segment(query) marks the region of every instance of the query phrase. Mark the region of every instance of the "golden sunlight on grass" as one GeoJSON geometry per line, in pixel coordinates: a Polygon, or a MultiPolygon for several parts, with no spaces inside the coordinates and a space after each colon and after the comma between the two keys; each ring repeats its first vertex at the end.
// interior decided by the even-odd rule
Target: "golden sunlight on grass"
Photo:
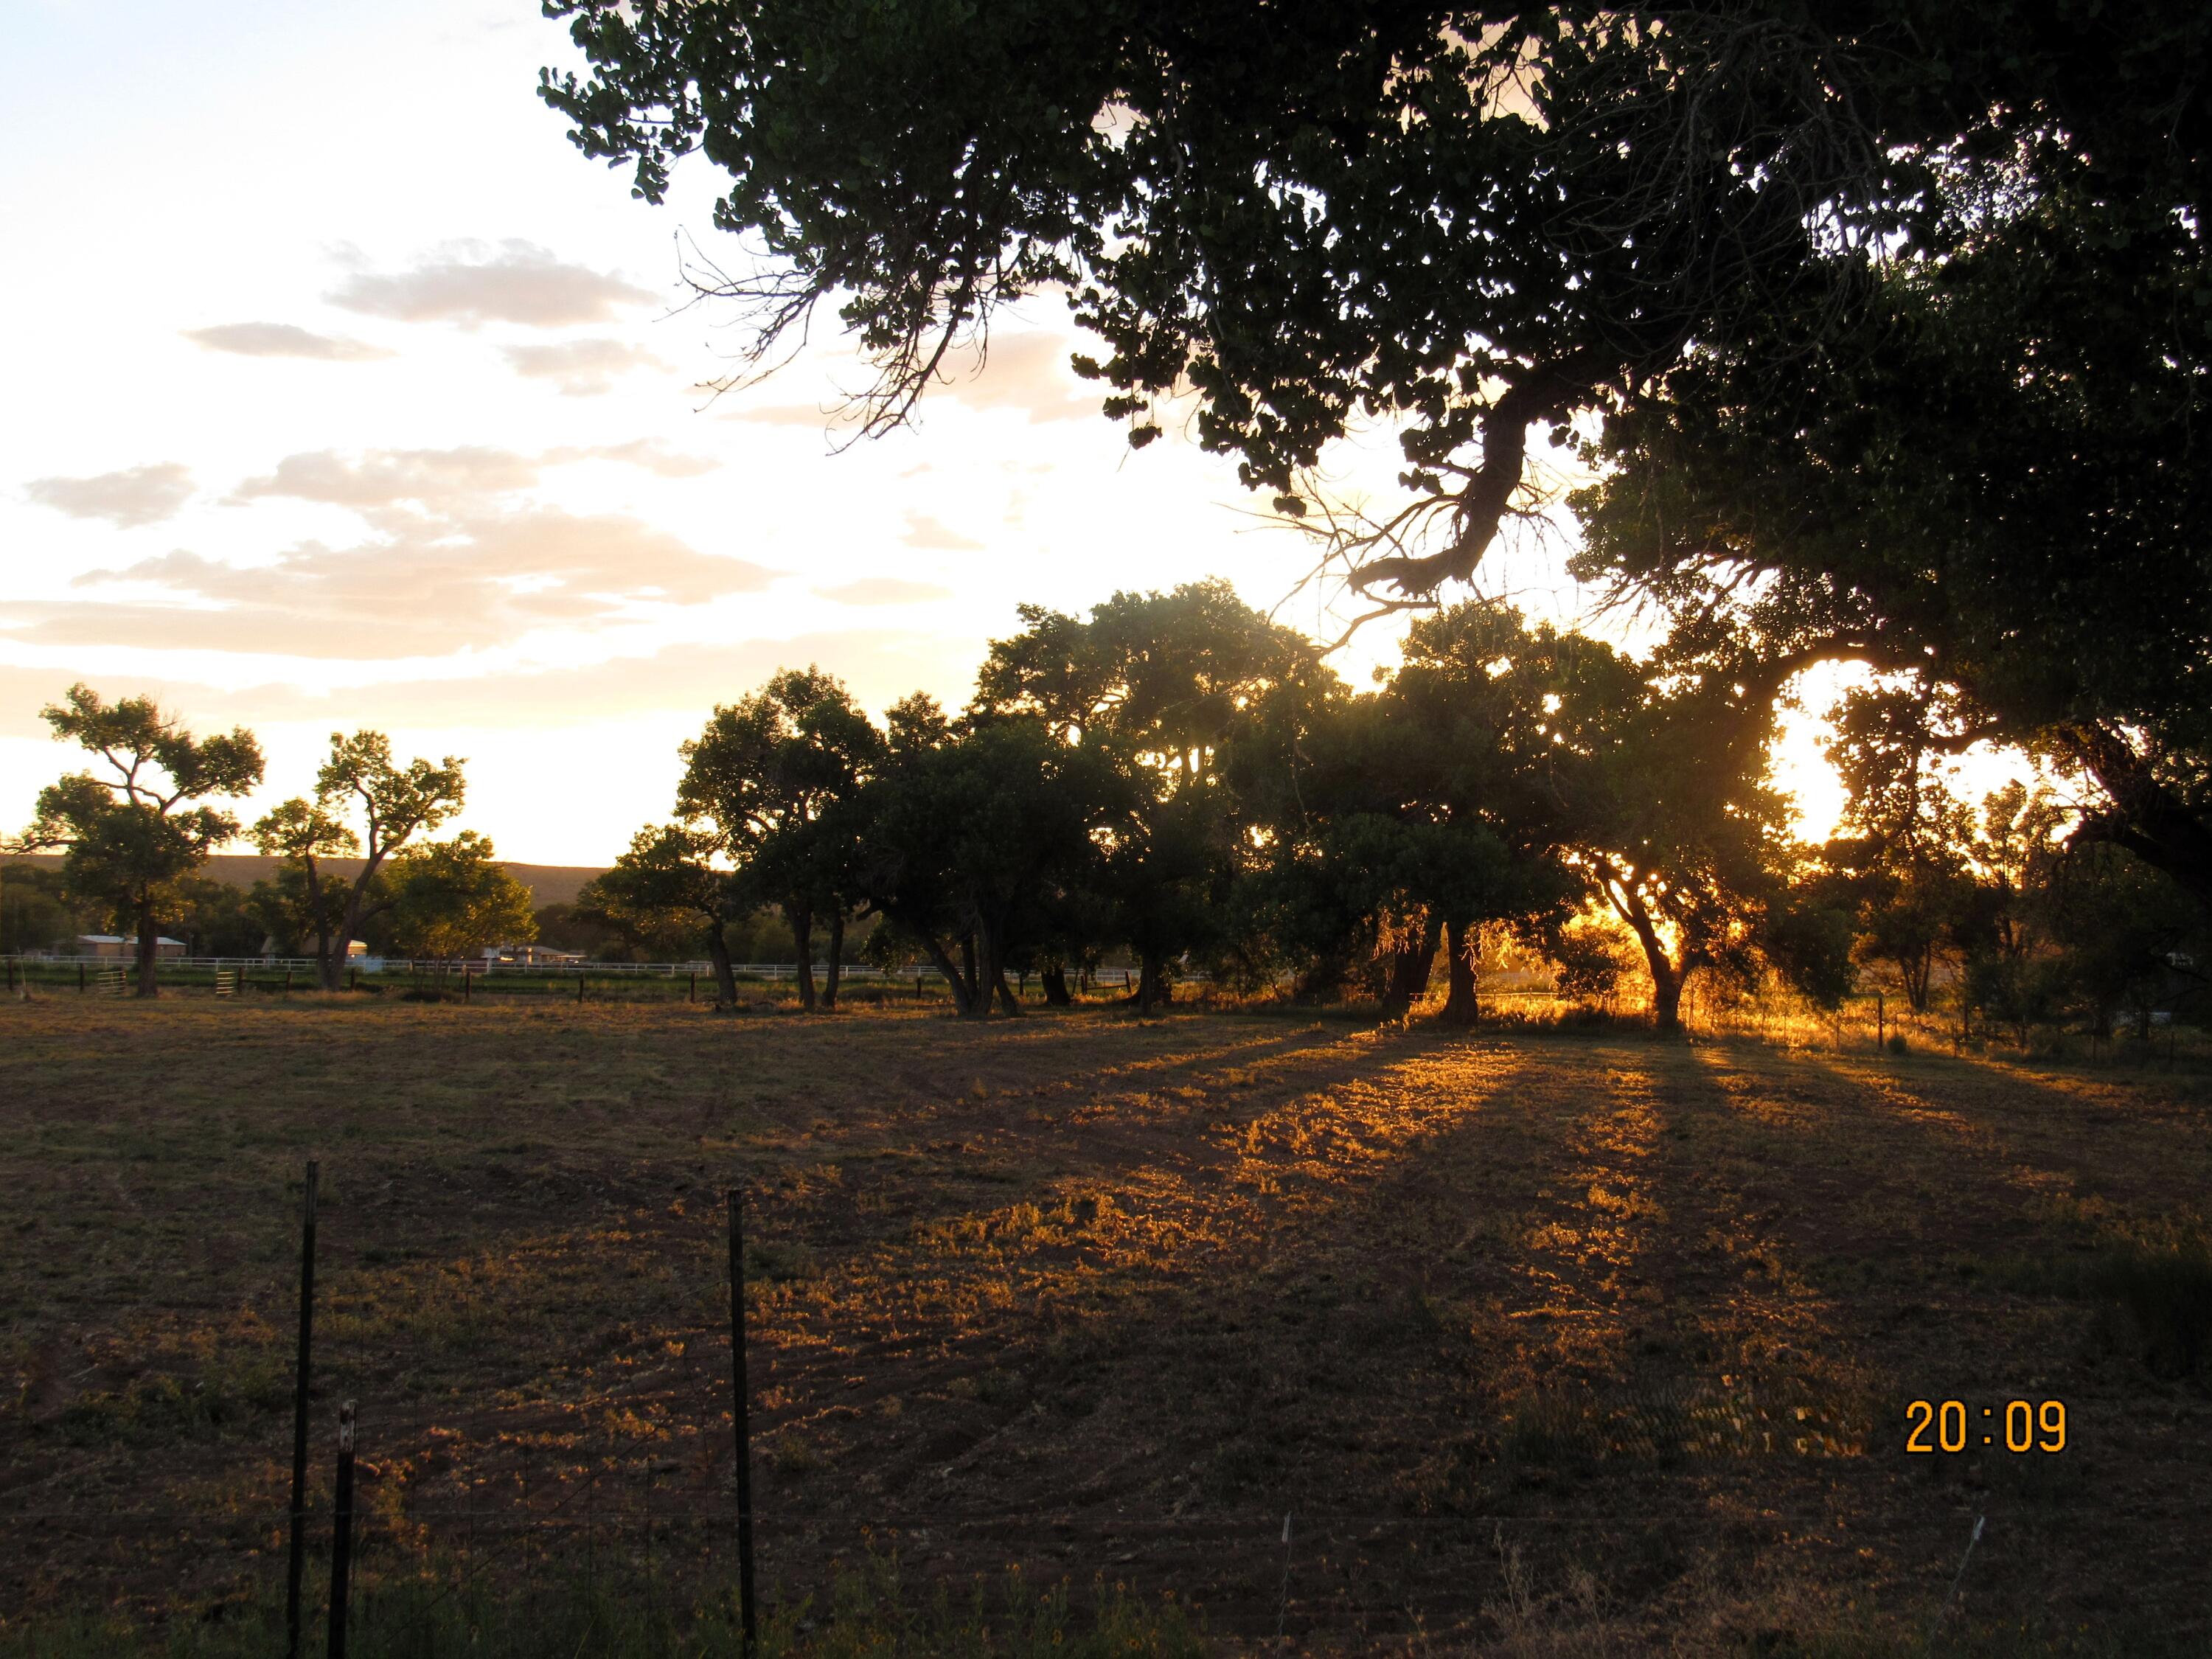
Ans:
{"type": "Polygon", "coordinates": [[[319,1409],[361,1400],[377,1571],[453,1559],[500,1567],[518,1534],[655,1548],[670,1571],[717,1565],[731,1513],[720,1192],[746,1184],[762,1559],[778,1594],[796,1598],[877,1550],[927,1584],[1003,1569],[1172,1591],[1223,1637],[1304,1630],[1350,1644],[1418,1629],[1527,1646],[1543,1630],[1611,1652],[1661,1630],[1708,1652],[1789,1620],[1924,1615],[1978,1512],[1993,1516],[1968,1611],[2086,1620],[2123,1605],[2153,1620],[2196,1606],[2192,1505],[2212,1412],[2066,1259],[2191,1224],[2208,1170],[2208,1124],[2194,1084],[1583,1033],[1461,1036],[1286,1018],[1045,1016],[988,1030],[922,1016],[716,1018],[695,1010],[76,1005],[7,1008],[0,1282],[9,1311],[0,1477],[21,1514],[0,1549],[27,1607],[210,1606],[268,1577],[284,1501],[293,1234],[301,1161],[324,1163],[319,1409]],[[2075,1442],[2063,1459],[1905,1456],[1906,1401],[2065,1399],[2075,1442]]]}

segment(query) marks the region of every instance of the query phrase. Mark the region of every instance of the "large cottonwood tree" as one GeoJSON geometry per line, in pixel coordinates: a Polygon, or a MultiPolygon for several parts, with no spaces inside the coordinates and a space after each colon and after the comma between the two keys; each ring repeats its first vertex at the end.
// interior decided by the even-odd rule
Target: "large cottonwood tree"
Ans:
{"type": "Polygon", "coordinates": [[[127,917],[136,935],[136,989],[142,998],[158,995],[157,963],[161,911],[181,882],[239,831],[237,817],[206,801],[246,794],[261,781],[264,762],[257,739],[244,728],[198,738],[150,698],[126,697],[110,703],[88,686],[78,684],[42,714],[57,739],[75,742],[99,758],[100,769],[68,775],[40,793],[33,822],[18,842],[20,850],[63,849],[64,884],[72,893],[127,917]]]}
{"type": "Polygon", "coordinates": [[[462,760],[448,756],[437,764],[419,757],[403,765],[394,761],[387,736],[365,729],[350,735],[332,733],[330,754],[317,772],[315,794],[287,800],[257,821],[252,832],[259,848],[298,867],[306,887],[309,922],[315,929],[319,984],[329,992],[343,988],[350,943],[367,921],[390,910],[396,898],[381,878],[386,860],[459,812],[465,799],[462,760]],[[356,859],[359,863],[349,878],[328,867],[332,859],[356,859]]]}
{"type": "MultiPolygon", "coordinates": [[[[1529,448],[1578,415],[1638,405],[1695,342],[1754,340],[1774,310],[1844,320],[1881,262],[1948,256],[1956,242],[1937,197],[1947,168],[2000,152],[2046,156],[2160,216],[2201,222],[2212,128],[2203,88],[2212,23],[2194,0],[2152,0],[2109,21],[2019,0],[1714,0],[1665,5],[1399,3],[1396,0],[1012,0],[984,8],[939,0],[551,0],[589,67],[544,76],[542,90],[586,155],[631,168],[635,194],[656,203],[693,152],[726,175],[714,222],[734,237],[725,290],[748,307],[761,362],[796,342],[824,302],[882,371],[863,406],[872,428],[895,423],[1006,303],[1060,290],[1103,347],[1078,366],[1102,381],[1139,444],[1158,434],[1152,400],[1182,387],[1197,393],[1199,439],[1295,511],[1322,445],[1364,419],[1401,429],[1413,499],[1406,515],[1351,537],[1356,583],[1413,599],[1469,574],[1528,488],[1529,448]]],[[[1763,368],[1786,382],[1792,359],[1774,356],[1763,368]]]]}
{"type": "Polygon", "coordinates": [[[811,668],[778,671],[760,690],[715,709],[698,737],[682,746],[686,767],[678,791],[678,811],[687,824],[705,836],[757,902],[780,905],[794,938],[799,1001],[811,1012],[818,1002],[812,957],[815,923],[826,922],[829,962],[820,1000],[834,1010],[839,988],[847,920],[859,896],[851,871],[857,828],[854,804],[883,752],[883,737],[836,677],[811,668]]]}

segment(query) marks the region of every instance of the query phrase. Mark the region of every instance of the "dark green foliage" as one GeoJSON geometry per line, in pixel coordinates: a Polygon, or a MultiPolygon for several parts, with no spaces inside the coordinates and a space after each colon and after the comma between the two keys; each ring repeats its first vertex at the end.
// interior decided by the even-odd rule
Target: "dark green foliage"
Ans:
{"type": "Polygon", "coordinates": [[[1668,378],[1661,393],[1612,424],[1602,448],[1613,475],[1580,501],[1590,543],[1583,574],[1636,583],[1690,613],[1719,613],[1783,658],[1857,657],[1893,675],[1891,695],[1918,706],[1935,740],[1958,748],[1979,737],[2036,746],[2084,775],[2100,793],[2082,823],[2212,899],[2212,732],[2200,687],[2212,665],[2212,544],[2203,530],[2212,495],[2194,446],[2211,408],[2212,289],[2198,212],[2179,210],[2163,165],[2128,179],[2102,173],[2053,143],[1986,156],[1948,173],[1936,193],[1947,243],[1941,263],[1898,264],[1850,319],[1790,316],[1755,337],[1707,345],[1668,378]],[[1771,370],[1775,357],[1793,354],[1806,370],[1784,389],[1771,370]]]}
{"type": "Polygon", "coordinates": [[[95,930],[94,912],[69,896],[62,871],[17,861],[0,861],[0,954],[58,949],[73,950],[75,934],[95,930]]]}
{"type": "Polygon", "coordinates": [[[1245,866],[1263,793],[1252,789],[1255,775],[1280,763],[1267,712],[1289,710],[1325,696],[1334,682],[1310,641],[1246,606],[1224,580],[1186,584],[1168,593],[1116,593],[1083,620],[1031,605],[1020,608],[1024,632],[994,643],[978,676],[975,716],[1029,715],[1090,754],[1126,782],[1127,817],[1099,839],[1102,855],[1085,892],[1071,891],[1063,905],[1060,954],[1082,957],[1085,945],[1106,939],[1126,946],[1140,964],[1138,1004],[1146,1010],[1168,999],[1172,963],[1188,957],[1244,957],[1248,980],[1261,973],[1258,955],[1237,947],[1227,934],[1229,893],[1245,866]]]}
{"type": "Polygon", "coordinates": [[[1765,955],[1784,983],[1819,1007],[1834,1011],[1856,987],[1852,955],[1856,939],[1856,909],[1848,888],[1835,881],[1815,879],[1796,882],[1767,907],[1759,941],[1765,955]]]}
{"type": "Polygon", "coordinates": [[[1115,823],[1127,823],[1127,785],[1094,750],[1062,743],[1036,717],[1017,716],[946,725],[911,702],[898,712],[890,755],[859,802],[856,881],[869,903],[915,941],[948,984],[961,1013],[981,1019],[996,1005],[1013,1007],[1003,976],[1019,954],[1051,940],[1064,925],[1067,900],[1097,880],[1103,840],[1115,823]]]}
{"type": "Polygon", "coordinates": [[[647,955],[665,951],[665,957],[687,957],[696,944],[703,941],[716,976],[718,1006],[733,1007],[737,1000],[729,928],[748,908],[732,873],[712,862],[719,849],[714,835],[678,824],[640,830],[616,865],[586,886],[576,902],[580,915],[610,927],[647,955]]]}
{"type": "Polygon", "coordinates": [[[857,797],[882,757],[884,738],[836,678],[812,668],[781,671],[757,692],[715,710],[700,737],[684,745],[686,770],[678,788],[677,807],[705,856],[726,862],[735,884],[731,897],[748,906],[770,902],[780,908],[793,934],[801,1003],[811,1011],[816,1005],[812,932],[817,917],[827,922],[829,969],[822,1001],[836,1007],[847,916],[860,898],[854,872],[859,832],[857,797]]]}

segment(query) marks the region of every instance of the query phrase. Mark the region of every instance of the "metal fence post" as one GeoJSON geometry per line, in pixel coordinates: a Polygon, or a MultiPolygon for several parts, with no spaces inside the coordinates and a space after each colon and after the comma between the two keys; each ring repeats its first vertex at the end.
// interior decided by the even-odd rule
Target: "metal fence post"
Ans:
{"type": "Polygon", "coordinates": [[[350,1562],[356,1430],[354,1401],[345,1401],[341,1407],[333,1519],[332,1550],[328,1629],[328,1659],[343,1659],[346,1644],[349,1580],[350,1562]]]}
{"type": "Polygon", "coordinates": [[[295,1369],[295,1421],[287,1588],[288,1659],[298,1659],[301,1638],[301,1599],[305,1546],[304,1533],[307,1445],[307,1415],[311,1359],[312,1318],[319,1171],[319,1162],[310,1159],[307,1166],[302,1219],[299,1315],[295,1369]]]}
{"type": "Polygon", "coordinates": [[[750,1659],[757,1644],[752,1502],[749,1452],[749,1395],[746,1370],[741,1191],[732,1187],[727,1193],[733,1433],[738,1505],[738,1536],[744,1654],[750,1659]]]}

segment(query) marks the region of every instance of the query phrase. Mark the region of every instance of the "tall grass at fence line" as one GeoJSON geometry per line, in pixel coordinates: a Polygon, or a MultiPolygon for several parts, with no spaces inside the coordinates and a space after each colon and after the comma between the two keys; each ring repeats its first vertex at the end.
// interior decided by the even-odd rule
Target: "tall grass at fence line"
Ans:
{"type": "MultiPolygon", "coordinates": [[[[1547,1595],[1511,1551],[1504,1593],[1468,1626],[1399,1641],[1408,1652],[1443,1650],[1504,1659],[1613,1659],[1695,1653],[1702,1659],[2180,1659],[2212,1651],[2202,1635],[2153,1626],[2123,1611],[2101,1627],[2054,1628],[2031,1617],[1942,1615],[1922,1601],[1887,1611],[1794,1595],[1787,1583],[1772,1587],[1749,1622],[1734,1597],[1705,1609],[1681,1609],[1675,1627],[1661,1633],[1606,1606],[1585,1573],[1579,1589],[1547,1595]]],[[[760,1659],[1197,1659],[1226,1650],[1197,1614],[1167,1597],[1148,1599],[1100,1577],[1079,1594],[1065,1580],[1033,1585],[1018,1574],[918,1591],[903,1581],[896,1559],[879,1555],[838,1576],[827,1596],[765,1606],[757,1651],[760,1659]]],[[[734,1659],[742,1652],[742,1618],[732,1588],[685,1597],[653,1576],[605,1562],[594,1571],[541,1571],[528,1580],[473,1578],[459,1567],[356,1579],[346,1651],[356,1659],[734,1659]]],[[[284,1622],[280,1599],[211,1598],[156,1619],[111,1612],[0,1622],[0,1659],[112,1659],[132,1654],[172,1659],[262,1659],[284,1650],[284,1622]]],[[[319,1583],[312,1585],[302,1652],[322,1652],[326,1641],[319,1583]]],[[[1322,1637],[1322,1650],[1358,1651],[1322,1637]]]]}
{"type": "MultiPolygon", "coordinates": [[[[687,1595],[635,1566],[602,1563],[593,1571],[569,1568],[493,1579],[453,1568],[355,1580],[346,1650],[353,1659],[719,1659],[740,1653],[743,1618],[733,1586],[687,1595]]],[[[823,1603],[810,1599],[763,1607],[758,1659],[1111,1659],[1137,1655],[1196,1659],[1211,1650],[1199,1623],[1171,1600],[1147,1601],[1101,1579],[1079,1597],[1065,1581],[1038,1587],[1013,1572],[994,1585],[975,1581],[957,1598],[944,1585],[920,1595],[902,1581],[896,1559],[878,1556],[837,1577],[823,1603]]],[[[0,1626],[0,1659],[103,1659],[125,1654],[162,1655],[170,1659],[259,1659],[283,1650],[284,1622],[280,1597],[210,1601],[160,1619],[95,1614],[0,1626]]],[[[325,1632],[319,1606],[302,1641],[304,1651],[321,1651],[325,1632]]]]}

